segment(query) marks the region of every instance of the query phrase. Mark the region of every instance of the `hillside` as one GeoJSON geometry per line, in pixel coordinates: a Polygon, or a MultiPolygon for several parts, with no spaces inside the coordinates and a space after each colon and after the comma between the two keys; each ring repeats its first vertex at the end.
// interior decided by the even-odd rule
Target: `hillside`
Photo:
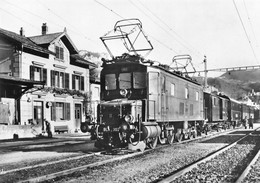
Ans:
{"type": "MultiPolygon", "coordinates": [[[[247,95],[253,90],[256,92],[260,92],[260,70],[253,70],[249,71],[235,71],[227,72],[219,77],[213,78],[208,78],[208,85],[213,86],[219,89],[220,92],[223,92],[235,99],[240,99],[247,95]]],[[[201,83],[202,83],[202,79],[201,78],[197,78],[200,82],[201,83]]]]}

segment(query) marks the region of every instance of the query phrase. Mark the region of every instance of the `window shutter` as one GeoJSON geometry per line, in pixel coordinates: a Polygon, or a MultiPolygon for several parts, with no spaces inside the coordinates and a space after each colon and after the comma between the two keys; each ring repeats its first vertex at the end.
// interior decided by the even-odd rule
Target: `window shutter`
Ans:
{"type": "Polygon", "coordinates": [[[45,81],[45,85],[47,85],[47,70],[48,69],[44,68],[42,70],[43,76],[42,74],[43,78],[42,76],[42,81],[45,81]]]}
{"type": "Polygon", "coordinates": [[[83,92],[84,90],[84,76],[81,76],[80,79],[80,88],[83,92]]]}
{"type": "Polygon", "coordinates": [[[30,65],[30,80],[34,80],[34,66],[30,65]]]}
{"type": "Polygon", "coordinates": [[[59,48],[60,47],[56,46],[55,47],[56,58],[59,58],[59,48]]]}
{"type": "Polygon", "coordinates": [[[51,86],[54,86],[55,82],[55,79],[54,72],[55,71],[51,70],[51,86]]]}
{"type": "Polygon", "coordinates": [[[70,120],[70,103],[65,103],[65,118],[66,120],[70,120]]]}
{"type": "Polygon", "coordinates": [[[62,48],[60,48],[60,59],[64,60],[64,49],[62,48]]]}
{"type": "Polygon", "coordinates": [[[72,75],[72,89],[75,89],[75,75],[72,75]]]}
{"type": "Polygon", "coordinates": [[[69,73],[65,73],[65,88],[69,89],[69,73]]]}
{"type": "Polygon", "coordinates": [[[51,119],[52,121],[56,121],[56,102],[52,102],[51,111],[51,119]]]}

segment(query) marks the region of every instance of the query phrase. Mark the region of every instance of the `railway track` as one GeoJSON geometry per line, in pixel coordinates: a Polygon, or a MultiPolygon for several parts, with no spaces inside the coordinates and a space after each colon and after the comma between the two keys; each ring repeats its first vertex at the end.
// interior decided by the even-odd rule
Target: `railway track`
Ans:
{"type": "MultiPolygon", "coordinates": [[[[66,176],[75,172],[86,170],[84,169],[100,166],[111,162],[118,161],[144,154],[150,152],[150,150],[146,150],[145,152],[136,152],[131,154],[123,155],[104,155],[100,152],[68,158],[56,161],[53,161],[36,165],[25,167],[9,170],[0,173],[0,182],[41,182],[50,180],[54,180],[58,177],[66,176]],[[10,178],[11,175],[11,180],[10,178]]],[[[181,142],[175,144],[190,143],[188,142],[200,141],[206,137],[209,139],[229,132],[231,131],[225,131],[221,133],[214,133],[208,136],[204,136],[199,138],[181,142]]],[[[158,148],[162,148],[166,145],[158,147],[158,148]]]]}
{"type": "Polygon", "coordinates": [[[259,142],[260,138],[258,134],[260,134],[260,128],[257,128],[252,132],[243,136],[239,139],[234,142],[202,159],[178,170],[160,181],[160,183],[179,182],[233,182],[235,181],[240,183],[248,173],[250,169],[257,159],[258,159],[260,146],[259,142]],[[248,166],[248,161],[252,160],[250,164],[248,166]],[[242,169],[245,172],[241,172],[242,169]],[[230,166],[226,167],[225,165],[230,166]]]}

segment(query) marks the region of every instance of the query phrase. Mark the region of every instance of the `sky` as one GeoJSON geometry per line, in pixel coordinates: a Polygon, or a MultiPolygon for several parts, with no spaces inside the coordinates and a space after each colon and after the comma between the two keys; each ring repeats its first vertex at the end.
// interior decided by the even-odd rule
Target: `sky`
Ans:
{"type": "MultiPolygon", "coordinates": [[[[0,13],[0,27],[7,30],[19,33],[20,28],[23,27],[25,36],[35,36],[41,34],[41,27],[43,23],[47,23],[48,29],[48,33],[62,32],[65,27],[69,36],[78,50],[86,50],[94,52],[103,52],[108,53],[100,38],[113,29],[116,22],[125,19],[137,18],[141,21],[143,30],[153,46],[153,50],[147,55],[143,52],[139,53],[147,59],[154,60],[164,64],[175,66],[172,62],[173,57],[177,55],[190,55],[192,59],[192,63],[196,70],[202,71],[204,68],[203,60],[206,55],[208,69],[244,66],[260,65],[260,12],[260,0],[142,0],[34,0],[1,0],[0,13]]],[[[208,74],[214,76],[222,73],[212,72],[208,74]]],[[[187,62],[185,60],[180,60],[179,63],[187,62]]]]}

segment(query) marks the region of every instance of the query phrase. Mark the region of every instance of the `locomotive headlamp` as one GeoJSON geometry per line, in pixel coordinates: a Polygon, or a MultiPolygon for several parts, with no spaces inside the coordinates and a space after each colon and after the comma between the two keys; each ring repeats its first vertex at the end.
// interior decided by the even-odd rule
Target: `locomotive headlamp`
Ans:
{"type": "Polygon", "coordinates": [[[121,132],[125,132],[129,130],[130,128],[129,124],[126,122],[122,122],[122,123],[119,128],[120,133],[121,132]]]}
{"type": "Polygon", "coordinates": [[[120,91],[120,95],[124,97],[126,97],[126,96],[128,92],[126,89],[121,89],[120,91]]]}
{"type": "Polygon", "coordinates": [[[133,116],[129,114],[124,117],[125,121],[130,123],[131,122],[133,121],[133,116]]]}

